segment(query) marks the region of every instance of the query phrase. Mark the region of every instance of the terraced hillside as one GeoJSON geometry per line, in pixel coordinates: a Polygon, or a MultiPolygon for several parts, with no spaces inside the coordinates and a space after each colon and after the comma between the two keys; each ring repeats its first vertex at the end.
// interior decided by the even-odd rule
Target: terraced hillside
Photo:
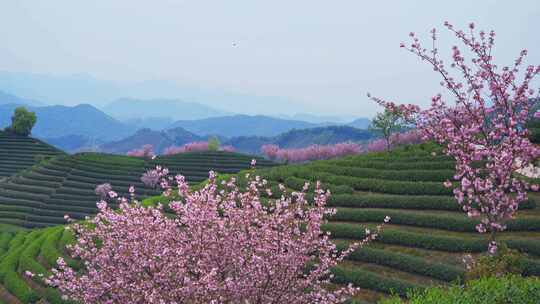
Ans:
{"type": "MultiPolygon", "coordinates": [[[[336,242],[341,246],[353,240],[362,238],[366,227],[371,227],[381,222],[386,214],[392,217],[391,223],[387,225],[377,241],[353,254],[334,271],[336,275],[335,282],[339,284],[352,283],[363,288],[358,298],[361,302],[374,303],[381,297],[391,292],[403,295],[410,288],[421,288],[433,285],[445,285],[452,281],[462,278],[464,271],[461,260],[464,253],[478,254],[488,248],[485,238],[474,231],[475,222],[468,219],[461,213],[449,191],[441,183],[452,175],[453,162],[442,156],[430,156],[433,146],[423,145],[389,153],[382,153],[351,157],[337,160],[315,162],[311,164],[258,169],[258,174],[268,178],[273,186],[283,182],[290,190],[300,190],[306,180],[321,180],[324,186],[334,193],[328,204],[339,211],[324,228],[334,235],[336,242]]],[[[36,277],[31,280],[22,275],[26,269],[40,274],[53,265],[56,258],[63,253],[64,245],[73,237],[61,226],[33,230],[15,231],[5,226],[0,229],[0,263],[0,303],[30,303],[39,298],[44,298],[50,303],[63,303],[53,290],[45,288],[36,277]]],[[[526,275],[540,275],[540,210],[537,205],[538,197],[533,195],[530,201],[522,205],[519,216],[508,224],[508,231],[501,234],[500,238],[510,247],[525,253],[526,275]]],[[[103,166],[103,156],[93,154],[75,156],[83,160],[86,165],[72,168],[84,172],[99,163],[103,166]]],[[[119,162],[133,162],[131,158],[108,156],[108,160],[120,167],[119,162]]],[[[182,164],[180,160],[171,160],[167,165],[182,164]]],[[[41,174],[56,169],[50,167],[42,169],[41,174]]],[[[117,174],[111,172],[107,177],[114,179],[117,174]]],[[[65,161],[59,159],[48,163],[65,161]]],[[[238,174],[241,183],[243,174],[238,174]]]]}
{"type": "MultiPolygon", "coordinates": [[[[360,298],[372,302],[383,295],[393,292],[403,296],[409,288],[422,288],[436,284],[444,285],[462,278],[464,273],[462,258],[464,253],[479,254],[487,249],[486,236],[475,232],[477,222],[467,218],[454,199],[450,189],[445,188],[442,183],[448,179],[452,180],[454,162],[444,156],[431,156],[431,152],[438,149],[432,145],[424,144],[388,153],[375,153],[336,160],[314,162],[306,165],[282,166],[269,169],[258,170],[258,174],[268,179],[271,185],[282,183],[292,190],[300,190],[306,180],[313,182],[318,180],[333,193],[327,205],[337,208],[337,213],[324,228],[331,232],[337,243],[342,246],[353,240],[363,239],[365,228],[373,228],[387,216],[391,216],[391,223],[387,225],[377,241],[353,254],[342,266],[335,270],[337,283],[352,283],[363,288],[360,298]]],[[[510,248],[517,249],[528,256],[525,261],[528,275],[540,275],[540,216],[539,197],[532,193],[529,201],[521,205],[518,217],[508,223],[508,230],[499,236],[510,248]]]]}
{"type": "Polygon", "coordinates": [[[38,163],[40,160],[64,154],[65,153],[35,138],[14,135],[6,133],[0,131],[0,180],[6,177],[28,168],[38,163]]]}
{"type": "MultiPolygon", "coordinates": [[[[173,174],[184,174],[189,182],[199,182],[207,178],[209,169],[224,173],[235,173],[250,166],[251,157],[243,154],[220,152],[202,152],[200,153],[188,153],[172,156],[159,157],[153,160],[145,160],[132,157],[92,153],[82,153],[69,156],[65,155],[44,161],[28,170],[19,173],[0,183],[0,223],[13,224],[29,228],[36,227],[42,227],[65,223],[63,216],[67,214],[76,219],[81,219],[96,212],[96,205],[97,197],[95,193],[96,184],[110,183],[115,191],[122,195],[127,196],[127,190],[130,185],[136,186],[136,194],[139,198],[159,194],[156,190],[144,186],[140,180],[141,175],[150,168],[160,165],[168,167],[173,174]]],[[[271,162],[259,159],[259,163],[263,166],[270,166],[271,162]]]]}

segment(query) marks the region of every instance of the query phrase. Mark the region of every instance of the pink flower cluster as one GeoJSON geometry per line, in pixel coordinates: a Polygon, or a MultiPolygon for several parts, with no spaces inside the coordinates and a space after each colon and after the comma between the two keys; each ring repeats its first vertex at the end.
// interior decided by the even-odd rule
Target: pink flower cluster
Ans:
{"type": "MultiPolygon", "coordinates": [[[[411,144],[418,144],[426,141],[425,140],[421,133],[415,130],[411,130],[403,133],[398,133],[390,135],[390,141],[391,145],[390,149],[399,146],[411,144]]],[[[387,143],[386,139],[378,139],[369,143],[367,149],[368,152],[383,152],[388,150],[387,143]]]]}
{"type": "MultiPolygon", "coordinates": [[[[332,277],[330,270],[350,253],[377,236],[382,225],[372,232],[366,231],[367,238],[338,253],[329,235],[320,228],[326,217],[336,211],[324,207],[329,193],[320,189],[318,182],[313,202],[306,201],[306,192],[286,193],[279,199],[263,204],[259,196],[259,189],[269,186],[266,180],[257,177],[250,179],[244,192],[236,186],[234,179],[217,184],[215,173],[210,172],[209,183],[200,190],[192,192],[182,175],[170,178],[163,174],[160,183],[165,189],[164,195],[178,197],[170,205],[176,217],[166,216],[161,206],[145,208],[136,202],[130,204],[127,199],[119,198],[120,210],[112,210],[105,201],[98,202],[99,214],[90,221],[92,225],[74,223],[70,227],[77,235],[77,242],[68,248],[72,257],[81,260],[83,268],[79,273],[68,266],[62,258],[58,258],[58,267],[45,282],[60,289],[64,297],[83,303],[301,303],[341,303],[358,290],[350,286],[331,290],[325,289],[332,277]],[[175,189],[169,184],[176,182],[175,189]]],[[[164,172],[158,167],[155,172],[164,172]]]]}
{"type": "Polygon", "coordinates": [[[236,150],[233,146],[229,145],[225,145],[227,146],[223,146],[219,149],[222,151],[227,152],[235,152],[236,150]]]}
{"type": "Polygon", "coordinates": [[[108,195],[111,190],[112,192],[112,187],[109,183],[105,183],[97,186],[96,185],[95,191],[96,195],[103,199],[107,198],[108,195]]]}
{"type": "Polygon", "coordinates": [[[143,174],[140,179],[143,184],[148,187],[152,188],[156,188],[157,185],[161,183],[162,178],[168,174],[168,169],[162,169],[162,166],[158,166],[154,169],[148,170],[147,172],[143,173],[143,174]]]}
{"type": "Polygon", "coordinates": [[[362,148],[359,144],[347,142],[345,143],[340,143],[333,145],[312,145],[306,148],[288,149],[281,149],[276,145],[264,145],[261,150],[266,157],[272,160],[282,161],[290,163],[298,163],[316,160],[322,160],[362,153],[362,148]]]}
{"type": "MultiPolygon", "coordinates": [[[[469,26],[468,33],[455,29],[450,23],[444,22],[447,29],[454,34],[472,56],[470,63],[465,60],[464,54],[456,45],[452,49],[452,58],[449,65],[439,58],[436,46],[436,29],[431,30],[432,46],[431,51],[424,48],[419,39],[411,32],[412,42],[408,47],[403,42],[401,46],[430,64],[441,77],[441,85],[448,90],[454,100],[454,106],[447,105],[440,94],[433,96],[430,108],[420,111],[415,105],[399,106],[376,98],[372,98],[390,110],[406,111],[408,115],[416,116],[417,126],[426,139],[432,139],[445,146],[447,154],[456,159],[456,173],[454,178],[460,181],[460,186],[454,189],[456,199],[468,216],[480,220],[477,230],[482,233],[490,231],[490,245],[489,252],[494,253],[496,249],[495,235],[506,228],[505,221],[514,217],[520,202],[525,201],[530,184],[513,176],[514,172],[527,166],[540,154],[538,148],[528,141],[528,131],[525,127],[529,114],[530,99],[537,93],[530,86],[531,81],[540,73],[540,66],[528,66],[520,72],[527,51],[523,50],[511,65],[500,68],[493,60],[492,51],[495,39],[495,32],[476,32],[473,22],[469,26]],[[448,71],[447,65],[456,71],[459,76],[454,76],[448,71]]],[[[445,185],[452,188],[452,183],[448,180],[445,185]]]]}
{"type": "MultiPolygon", "coordinates": [[[[282,149],[275,145],[271,144],[267,145],[263,145],[261,150],[266,157],[271,160],[292,163],[299,163],[317,160],[323,160],[352,155],[360,154],[366,152],[381,152],[387,150],[387,145],[385,139],[378,139],[369,143],[367,147],[367,151],[363,149],[361,145],[354,143],[340,143],[333,145],[313,145],[305,148],[289,149],[282,149]]],[[[403,133],[395,134],[391,136],[392,148],[403,145],[420,143],[425,141],[419,132],[414,130],[403,133]]]]}
{"type": "Polygon", "coordinates": [[[208,151],[209,147],[208,142],[204,141],[201,141],[197,142],[193,142],[185,144],[182,146],[172,146],[165,149],[163,154],[166,155],[172,155],[181,153],[192,152],[197,152],[208,151]]]}
{"type": "MultiPolygon", "coordinates": [[[[163,153],[165,155],[172,155],[189,152],[198,152],[209,151],[209,146],[208,142],[200,141],[201,142],[196,142],[188,143],[184,145],[179,147],[177,146],[172,146],[165,149],[163,153]]],[[[228,145],[226,146],[222,146],[219,150],[227,152],[235,152],[235,148],[232,146],[228,145]]]]}
{"type": "Polygon", "coordinates": [[[127,153],[128,156],[138,157],[147,158],[151,158],[155,156],[155,154],[153,150],[153,146],[149,144],[147,144],[142,147],[143,148],[137,149],[135,149],[128,152],[127,153]]]}

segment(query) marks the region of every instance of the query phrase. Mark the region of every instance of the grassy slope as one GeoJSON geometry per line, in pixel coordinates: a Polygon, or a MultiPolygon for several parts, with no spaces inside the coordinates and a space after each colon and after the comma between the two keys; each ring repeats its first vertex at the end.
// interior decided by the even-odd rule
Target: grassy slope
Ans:
{"type": "MultiPolygon", "coordinates": [[[[486,240],[471,229],[474,222],[467,220],[455,205],[451,196],[440,184],[448,175],[453,166],[446,158],[429,156],[433,147],[426,146],[394,152],[389,155],[383,153],[352,157],[339,160],[316,162],[308,165],[279,167],[258,170],[258,174],[265,176],[274,185],[281,181],[291,190],[301,187],[304,179],[321,179],[326,187],[333,189],[334,195],[328,204],[338,208],[338,213],[324,228],[332,232],[339,246],[343,246],[352,240],[362,238],[365,227],[378,224],[387,213],[393,217],[392,223],[383,232],[379,240],[356,252],[340,267],[335,270],[337,283],[345,284],[350,282],[367,290],[358,295],[359,299],[373,302],[383,295],[391,292],[402,294],[409,288],[421,288],[433,285],[445,285],[460,278],[464,270],[460,261],[464,251],[476,254],[486,249],[486,240]]],[[[59,226],[31,231],[13,231],[0,233],[0,282],[10,293],[0,292],[0,300],[6,301],[12,294],[25,301],[39,297],[47,297],[51,303],[60,301],[53,292],[23,278],[21,274],[23,270],[51,266],[58,255],[62,253],[64,245],[70,236],[59,226]]],[[[523,205],[522,214],[509,224],[510,231],[501,234],[501,238],[510,246],[527,254],[527,275],[540,275],[540,212],[535,202],[538,198],[532,197],[531,201],[523,205]]]]}

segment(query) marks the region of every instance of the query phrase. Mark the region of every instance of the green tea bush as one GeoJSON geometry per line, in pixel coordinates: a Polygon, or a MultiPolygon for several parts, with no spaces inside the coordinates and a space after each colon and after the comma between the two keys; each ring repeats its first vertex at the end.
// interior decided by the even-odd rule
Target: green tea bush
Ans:
{"type": "MultiPolygon", "coordinates": [[[[440,214],[415,212],[403,210],[383,210],[355,208],[338,208],[337,213],[329,219],[336,221],[361,222],[382,222],[386,216],[391,216],[391,224],[404,225],[441,229],[460,232],[476,232],[475,226],[480,222],[477,220],[472,220],[467,217],[457,213],[452,215],[446,214],[440,214]]],[[[507,231],[540,231],[540,218],[518,218],[507,222],[507,231]]]]}
{"type": "Polygon", "coordinates": [[[10,248],[8,252],[4,257],[0,263],[0,279],[8,291],[24,303],[34,303],[38,298],[37,294],[32,290],[20,276],[18,272],[19,258],[23,250],[25,245],[36,239],[39,235],[39,231],[35,231],[27,235],[24,233],[18,233],[10,243],[10,248]]]}
{"type": "Polygon", "coordinates": [[[447,180],[452,180],[454,172],[453,170],[386,170],[366,168],[339,166],[323,165],[313,165],[306,168],[316,171],[325,172],[337,175],[342,175],[354,177],[369,178],[390,180],[413,181],[436,181],[443,182],[447,180]]]}
{"type": "Polygon", "coordinates": [[[379,302],[381,304],[399,304],[403,303],[414,304],[536,304],[540,303],[540,279],[536,278],[526,278],[515,276],[498,277],[489,277],[476,280],[470,282],[465,286],[455,285],[448,289],[440,287],[435,287],[420,291],[409,292],[407,296],[408,300],[403,300],[397,297],[379,302]]]}
{"type": "Polygon", "coordinates": [[[339,266],[332,269],[332,274],[334,275],[333,282],[339,284],[343,284],[345,285],[350,283],[357,287],[388,293],[395,293],[402,296],[406,295],[409,290],[421,290],[425,288],[425,286],[410,282],[398,279],[385,277],[374,273],[356,268],[352,269],[348,267],[339,266]]]}
{"type": "MultiPolygon", "coordinates": [[[[364,247],[355,251],[346,258],[351,260],[364,262],[387,266],[392,268],[433,278],[448,282],[458,280],[462,280],[464,276],[464,270],[458,267],[441,263],[428,262],[426,259],[419,257],[368,247],[364,247]]],[[[338,249],[342,249],[345,248],[343,243],[338,243],[338,249]]]]}
{"type": "MultiPolygon", "coordinates": [[[[488,245],[487,239],[478,237],[457,237],[444,235],[420,233],[421,232],[410,232],[386,227],[379,235],[377,241],[382,243],[399,245],[413,247],[451,252],[485,252],[488,245]]],[[[328,223],[323,226],[324,231],[330,231],[333,238],[361,239],[365,237],[365,227],[361,225],[345,223],[328,223]]],[[[530,240],[505,240],[504,243],[510,248],[520,250],[518,251],[534,255],[540,255],[540,241],[530,240]]]]}
{"type": "Polygon", "coordinates": [[[60,227],[52,230],[47,235],[42,245],[41,249],[40,254],[49,266],[55,266],[57,260],[61,255],[57,248],[58,243],[64,231],[64,227],[60,227]]]}
{"type": "Polygon", "coordinates": [[[352,167],[368,168],[388,170],[453,170],[455,165],[454,161],[420,161],[416,162],[384,161],[356,160],[340,160],[338,161],[330,162],[330,164],[339,166],[352,167]]]}
{"type": "Polygon", "coordinates": [[[24,249],[21,253],[19,260],[19,268],[22,273],[29,271],[34,274],[46,274],[47,270],[38,262],[37,263],[36,259],[39,254],[42,245],[45,239],[50,231],[44,231],[42,235],[38,238],[34,240],[24,248],[24,249]]]}
{"type": "MultiPolygon", "coordinates": [[[[408,209],[433,210],[462,211],[461,207],[457,203],[454,197],[448,196],[418,195],[403,195],[381,194],[372,193],[366,194],[355,193],[355,194],[333,194],[327,202],[327,206],[336,207],[373,208],[385,208],[408,209]]],[[[536,208],[536,198],[530,197],[528,201],[523,202],[519,205],[520,210],[531,209],[536,208]]]]}

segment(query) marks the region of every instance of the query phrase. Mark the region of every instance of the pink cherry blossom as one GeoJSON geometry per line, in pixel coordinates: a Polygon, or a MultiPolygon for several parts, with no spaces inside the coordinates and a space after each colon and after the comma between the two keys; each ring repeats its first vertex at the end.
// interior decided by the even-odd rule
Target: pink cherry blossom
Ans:
{"type": "Polygon", "coordinates": [[[112,186],[108,183],[104,183],[97,186],[96,185],[95,191],[96,195],[98,195],[101,199],[105,199],[108,195],[108,193],[112,190],[112,186]]]}
{"type": "Polygon", "coordinates": [[[155,168],[167,195],[174,198],[169,207],[176,216],[164,215],[163,206],[146,207],[122,199],[118,210],[111,209],[104,200],[98,203],[99,213],[88,223],[74,223],[70,227],[76,234],[76,243],[68,247],[72,258],[81,260],[83,269],[75,271],[60,257],[57,262],[58,266],[46,280],[48,284],[57,287],[65,299],[86,303],[303,303],[342,303],[358,290],[350,286],[331,290],[325,289],[332,278],[330,270],[352,252],[376,237],[384,224],[369,232],[364,239],[339,252],[327,233],[320,227],[335,210],[326,208],[326,201],[329,195],[317,185],[312,203],[307,201],[305,192],[297,192],[291,195],[284,191],[281,198],[263,204],[259,194],[266,181],[258,177],[249,180],[245,190],[238,189],[233,180],[225,181],[223,188],[219,186],[214,172],[209,172],[209,182],[199,190],[191,190],[183,176],[175,176],[176,185],[174,190],[164,168],[155,168]]]}
{"type": "Polygon", "coordinates": [[[149,158],[148,159],[155,157],[155,153],[153,151],[153,146],[149,144],[147,144],[142,147],[142,148],[129,151],[127,154],[129,156],[145,158],[149,158]]]}
{"type": "Polygon", "coordinates": [[[282,149],[275,145],[264,145],[261,149],[268,159],[291,163],[300,163],[309,161],[329,159],[362,153],[363,149],[359,144],[348,142],[344,143],[340,143],[332,145],[314,145],[304,148],[282,149]]]}
{"type": "MultiPolygon", "coordinates": [[[[490,232],[490,242],[489,251],[493,253],[498,248],[495,240],[496,232],[504,230],[506,221],[514,216],[520,203],[527,199],[528,182],[515,177],[513,173],[529,166],[532,160],[540,155],[539,149],[528,141],[528,131],[525,126],[529,116],[529,109],[535,90],[531,89],[531,82],[540,72],[540,66],[529,65],[521,71],[526,51],[522,51],[510,66],[500,68],[494,61],[492,54],[495,38],[495,32],[477,34],[473,22],[469,26],[469,33],[455,29],[450,23],[445,22],[445,26],[472,55],[470,62],[465,59],[464,54],[458,46],[452,47],[450,64],[443,63],[436,48],[436,31],[432,31],[431,51],[424,47],[418,38],[413,34],[412,42],[404,48],[429,64],[442,79],[441,84],[450,94],[453,104],[446,103],[441,93],[432,97],[430,107],[424,110],[415,105],[397,105],[379,98],[371,98],[391,111],[398,111],[415,119],[417,128],[425,139],[434,140],[445,147],[445,153],[456,160],[456,171],[455,178],[460,181],[460,186],[454,189],[455,198],[468,215],[481,218],[481,222],[476,226],[479,233],[490,232]],[[451,73],[447,66],[451,67],[458,75],[451,73]]],[[[444,186],[451,186],[448,180],[444,186]]],[[[531,186],[533,190],[539,187],[531,186]]]]}

